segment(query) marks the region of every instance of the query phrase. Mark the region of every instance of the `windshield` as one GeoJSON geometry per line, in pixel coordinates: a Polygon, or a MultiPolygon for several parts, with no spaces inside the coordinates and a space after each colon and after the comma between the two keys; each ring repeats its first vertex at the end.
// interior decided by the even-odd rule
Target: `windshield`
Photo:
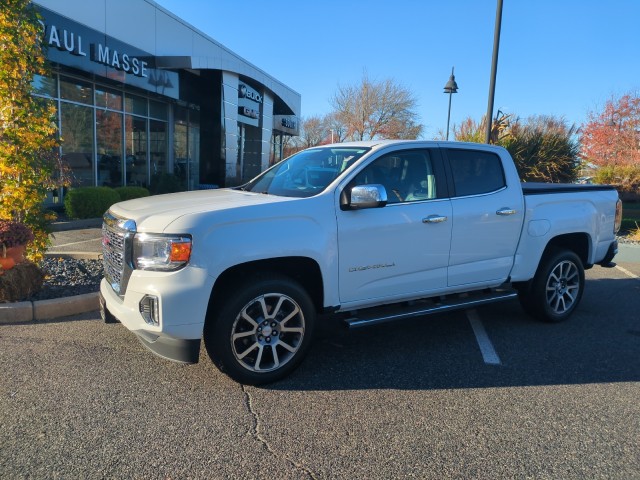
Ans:
{"type": "Polygon", "coordinates": [[[292,197],[309,197],[317,194],[324,190],[329,184],[367,152],[370,148],[326,147],[319,147],[301,151],[275,165],[242,187],[243,190],[274,195],[292,197]]]}

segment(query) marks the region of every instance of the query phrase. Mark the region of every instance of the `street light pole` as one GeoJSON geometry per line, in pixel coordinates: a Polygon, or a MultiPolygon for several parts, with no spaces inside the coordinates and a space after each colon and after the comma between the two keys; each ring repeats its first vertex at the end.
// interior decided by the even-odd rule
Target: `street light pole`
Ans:
{"type": "Polygon", "coordinates": [[[444,93],[449,93],[449,99],[448,116],[447,123],[446,140],[449,141],[450,118],[451,108],[452,94],[457,92],[458,88],[457,84],[455,80],[454,71],[454,67],[452,67],[452,72],[450,77],[444,88],[444,93]]]}
{"type": "Polygon", "coordinates": [[[503,0],[497,0],[497,5],[495,25],[493,53],[492,61],[491,74],[487,112],[487,125],[485,139],[485,143],[489,144],[491,137],[492,118],[493,112],[497,66],[500,37],[503,0]]]}

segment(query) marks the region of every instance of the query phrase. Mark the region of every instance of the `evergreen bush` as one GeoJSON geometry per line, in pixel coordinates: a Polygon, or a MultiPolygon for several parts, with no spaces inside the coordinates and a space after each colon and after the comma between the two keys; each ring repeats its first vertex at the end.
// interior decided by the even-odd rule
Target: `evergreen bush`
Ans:
{"type": "Polygon", "coordinates": [[[66,195],[64,200],[65,212],[69,218],[82,219],[102,217],[105,212],[114,204],[120,201],[120,197],[117,191],[108,187],[82,187],[69,190],[66,195]]]}
{"type": "Polygon", "coordinates": [[[140,198],[150,196],[150,191],[143,187],[132,186],[116,187],[115,190],[119,195],[121,201],[123,201],[140,198]]]}

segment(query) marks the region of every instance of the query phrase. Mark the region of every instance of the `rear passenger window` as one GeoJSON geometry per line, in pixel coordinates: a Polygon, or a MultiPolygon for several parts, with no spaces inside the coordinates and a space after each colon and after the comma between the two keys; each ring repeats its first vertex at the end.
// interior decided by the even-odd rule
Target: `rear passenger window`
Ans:
{"type": "Polygon", "coordinates": [[[506,186],[505,179],[500,157],[493,153],[480,151],[450,149],[447,152],[452,171],[455,189],[455,196],[466,196],[494,192],[506,186]]]}

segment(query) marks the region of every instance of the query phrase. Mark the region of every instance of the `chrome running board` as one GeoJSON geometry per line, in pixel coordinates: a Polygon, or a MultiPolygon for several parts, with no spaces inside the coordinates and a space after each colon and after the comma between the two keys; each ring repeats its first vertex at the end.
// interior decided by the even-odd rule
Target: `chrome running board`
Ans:
{"type": "Polygon", "coordinates": [[[487,292],[453,295],[400,304],[373,308],[351,312],[351,315],[344,318],[345,325],[352,329],[426,315],[441,313],[456,310],[472,308],[487,304],[510,300],[517,297],[517,292],[513,290],[500,290],[487,292]]]}

